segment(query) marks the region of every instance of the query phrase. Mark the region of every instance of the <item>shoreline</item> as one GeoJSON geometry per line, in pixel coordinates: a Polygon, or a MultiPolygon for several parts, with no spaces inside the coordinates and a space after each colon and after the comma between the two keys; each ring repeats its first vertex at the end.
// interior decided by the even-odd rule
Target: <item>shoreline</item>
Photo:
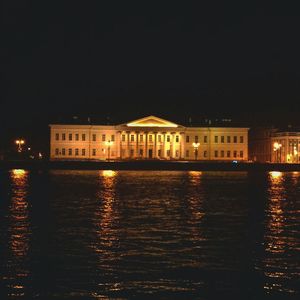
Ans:
{"type": "Polygon", "coordinates": [[[236,163],[228,162],[217,162],[183,161],[160,161],[155,160],[151,161],[0,161],[0,170],[20,169],[35,170],[53,170],[57,169],[66,170],[153,170],[196,171],[300,171],[300,164],[272,163],[254,163],[240,162],[236,163]]]}

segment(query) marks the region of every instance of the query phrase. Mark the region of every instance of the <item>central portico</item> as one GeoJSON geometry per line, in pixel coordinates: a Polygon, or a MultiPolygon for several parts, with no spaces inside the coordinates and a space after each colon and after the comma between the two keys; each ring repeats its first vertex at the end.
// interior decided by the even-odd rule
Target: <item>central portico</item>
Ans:
{"type": "Polygon", "coordinates": [[[154,116],[150,116],[135,120],[128,123],[116,126],[119,136],[118,141],[119,139],[120,158],[122,159],[127,158],[134,159],[179,159],[183,156],[184,150],[184,131],[186,129],[182,126],[154,116]]]}

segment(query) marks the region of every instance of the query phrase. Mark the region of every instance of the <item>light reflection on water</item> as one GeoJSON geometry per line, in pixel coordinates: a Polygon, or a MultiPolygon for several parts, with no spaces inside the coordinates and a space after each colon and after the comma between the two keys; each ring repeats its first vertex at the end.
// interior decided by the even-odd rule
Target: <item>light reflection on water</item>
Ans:
{"type": "Polygon", "coordinates": [[[300,172],[286,173],[276,172],[253,174],[244,172],[118,171],[107,170],[97,171],[52,171],[42,180],[39,174],[22,170],[12,170],[7,177],[10,185],[0,210],[0,217],[9,220],[1,226],[0,236],[7,234],[7,253],[0,262],[1,278],[5,281],[8,299],[25,299],[29,288],[33,295],[42,295],[41,298],[124,299],[219,299],[227,297],[234,299],[263,299],[267,295],[275,295],[284,300],[298,292],[299,261],[299,212],[300,172]],[[40,226],[39,219],[30,217],[30,206],[38,201],[45,201],[50,212],[48,243],[43,257],[35,254],[41,246],[31,230],[40,226]],[[25,280],[33,276],[30,264],[50,268],[45,279],[46,285],[41,287],[38,280],[25,280]],[[47,185],[40,187],[41,180],[47,181],[47,185]]]}

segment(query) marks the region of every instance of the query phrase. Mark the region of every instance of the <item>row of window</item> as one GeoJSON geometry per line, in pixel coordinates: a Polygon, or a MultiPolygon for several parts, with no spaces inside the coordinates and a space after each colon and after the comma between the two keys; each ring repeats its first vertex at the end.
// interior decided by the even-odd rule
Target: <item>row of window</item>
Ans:
{"type": "MultiPolygon", "coordinates": [[[[75,141],[79,141],[81,137],[81,141],[86,141],[86,134],[82,134],[74,133],[76,134],[69,133],[68,136],[68,140],[71,141],[74,139],[75,141]]],[[[105,135],[107,134],[102,134],[101,136],[101,140],[104,141],[106,141],[107,137],[108,139],[109,137],[105,135]]],[[[62,133],[61,136],[61,140],[65,141],[67,136],[66,133],[62,133]]],[[[56,141],[60,140],[60,134],[58,133],[55,134],[55,139],[56,141]]],[[[97,136],[96,134],[92,134],[92,141],[97,141],[97,136]]],[[[110,141],[115,141],[115,135],[111,135],[110,137],[110,141]]]]}
{"type": "MultiPolygon", "coordinates": [[[[68,140],[71,141],[74,139],[75,141],[79,141],[80,137],[78,133],[73,134],[69,132],[68,136],[68,140]]],[[[226,142],[230,144],[232,139],[233,143],[237,143],[238,141],[238,136],[226,136],[226,142]]],[[[225,136],[214,136],[214,142],[217,143],[225,143],[225,136]]],[[[102,134],[101,137],[101,141],[105,142],[109,136],[105,135],[107,134],[102,134]]],[[[130,142],[135,142],[136,140],[136,136],[132,134],[131,136],[130,134],[130,142]]],[[[153,142],[153,135],[149,133],[148,138],[148,142],[153,142]]],[[[144,142],[144,135],[142,134],[140,135],[139,136],[139,142],[144,142]]],[[[66,133],[62,133],[61,136],[61,140],[65,141],[66,139],[66,133]]],[[[160,135],[157,135],[157,140],[158,142],[162,142],[162,135],[158,134],[160,135]]],[[[244,143],[244,136],[239,136],[239,143],[244,143]]],[[[199,136],[194,136],[194,142],[197,142],[196,143],[200,142],[199,136]]],[[[97,136],[96,134],[92,134],[92,141],[97,141],[97,136]]],[[[208,141],[208,136],[203,136],[203,143],[207,143],[208,141]]],[[[86,134],[81,134],[81,138],[82,141],[86,141],[86,134]]],[[[171,137],[170,135],[166,135],[166,142],[170,142],[171,141],[171,137]]],[[[60,138],[60,134],[56,132],[55,136],[55,140],[59,140],[60,138]]],[[[122,133],[122,142],[126,142],[126,135],[122,133]]],[[[186,143],[190,143],[190,136],[186,135],[186,143]]],[[[178,143],[179,141],[179,135],[175,135],[175,142],[178,143]]],[[[110,141],[115,141],[115,135],[111,135],[110,137],[110,141]]]]}
{"type": "MultiPolygon", "coordinates": [[[[231,143],[232,140],[234,144],[238,142],[238,136],[226,136],[226,141],[227,143],[231,143]]],[[[214,142],[217,143],[225,143],[225,136],[214,136],[214,142]]],[[[203,143],[208,143],[208,136],[203,136],[203,143]]],[[[239,143],[244,143],[244,136],[239,136],[239,143]]],[[[198,143],[200,140],[198,136],[194,136],[194,142],[198,143]]],[[[187,135],[186,138],[186,143],[189,143],[190,141],[190,136],[187,135]]]]}
{"type": "MultiPolygon", "coordinates": [[[[242,158],[244,157],[244,153],[242,150],[240,151],[239,152],[235,150],[233,151],[227,150],[229,151],[219,150],[215,150],[214,153],[214,157],[217,158],[233,158],[238,158],[236,157],[242,158]]],[[[208,157],[208,151],[204,150],[206,151],[203,151],[203,157],[208,157]]],[[[190,157],[190,151],[188,150],[186,150],[186,156],[187,158],[190,157]]],[[[198,151],[193,151],[193,155],[197,158],[198,154],[198,151]]]]}

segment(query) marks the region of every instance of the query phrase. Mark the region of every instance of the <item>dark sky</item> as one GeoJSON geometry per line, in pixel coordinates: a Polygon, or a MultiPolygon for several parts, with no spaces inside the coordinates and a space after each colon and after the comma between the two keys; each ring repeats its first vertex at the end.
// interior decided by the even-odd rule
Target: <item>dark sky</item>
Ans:
{"type": "Polygon", "coordinates": [[[98,117],[109,116],[114,120],[125,120],[150,114],[155,114],[175,120],[195,116],[209,115],[240,116],[252,118],[266,114],[267,118],[276,119],[290,115],[296,119],[300,108],[299,33],[300,25],[299,8],[290,6],[289,2],[275,1],[259,6],[250,1],[237,1],[233,5],[226,1],[197,1],[197,6],[183,1],[156,5],[152,2],[140,1],[139,5],[124,1],[37,1],[34,5],[27,1],[4,0],[2,12],[1,67],[2,76],[0,126],[5,125],[14,134],[21,128],[42,126],[55,119],[75,115],[98,117]]]}

